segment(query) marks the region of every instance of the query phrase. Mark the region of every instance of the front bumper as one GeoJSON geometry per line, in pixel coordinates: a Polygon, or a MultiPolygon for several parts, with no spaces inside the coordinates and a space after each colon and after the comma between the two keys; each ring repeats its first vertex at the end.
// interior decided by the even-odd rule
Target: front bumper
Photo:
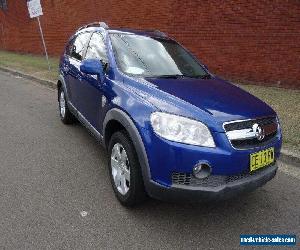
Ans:
{"type": "Polygon", "coordinates": [[[245,150],[237,150],[232,147],[225,133],[212,132],[216,144],[215,148],[202,147],[169,141],[159,137],[149,130],[147,131],[142,131],[144,144],[147,151],[147,158],[149,166],[150,175],[149,176],[150,180],[163,186],[169,187],[173,187],[172,176],[175,173],[186,173],[191,174],[194,166],[200,162],[206,162],[212,167],[212,175],[218,175],[227,176],[240,174],[249,171],[250,161],[250,155],[259,151],[274,147],[275,151],[275,159],[278,159],[282,142],[280,133],[265,145],[245,150]]]}
{"type": "Polygon", "coordinates": [[[199,202],[215,200],[221,200],[228,199],[242,193],[251,191],[263,185],[272,179],[276,174],[278,168],[276,164],[265,168],[255,173],[244,178],[229,182],[216,187],[198,186],[172,185],[171,187],[167,187],[159,184],[152,181],[147,185],[147,191],[150,196],[154,198],[166,201],[174,201],[195,202],[199,202]]]}

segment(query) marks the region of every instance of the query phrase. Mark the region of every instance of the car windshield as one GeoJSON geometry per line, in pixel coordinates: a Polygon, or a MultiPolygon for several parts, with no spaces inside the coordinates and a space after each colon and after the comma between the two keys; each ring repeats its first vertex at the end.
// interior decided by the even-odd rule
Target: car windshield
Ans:
{"type": "Polygon", "coordinates": [[[127,34],[111,33],[110,36],[115,56],[119,69],[126,74],[145,77],[184,77],[203,78],[209,76],[205,69],[197,62],[197,60],[175,41],[167,38],[163,38],[151,37],[139,35],[127,34]]]}

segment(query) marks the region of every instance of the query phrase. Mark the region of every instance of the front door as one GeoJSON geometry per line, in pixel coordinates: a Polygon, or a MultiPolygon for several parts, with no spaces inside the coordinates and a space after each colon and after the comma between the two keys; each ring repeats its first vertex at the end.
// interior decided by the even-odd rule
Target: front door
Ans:
{"type": "MultiPolygon", "coordinates": [[[[103,88],[106,84],[107,78],[106,74],[103,82],[101,83],[97,76],[85,74],[81,72],[82,78],[80,90],[81,101],[80,102],[80,111],[82,114],[95,129],[99,132],[101,131],[100,120],[102,105],[103,88]]],[[[106,48],[103,37],[100,33],[96,32],[92,34],[92,35],[86,51],[85,59],[99,59],[103,63],[103,67],[105,71],[107,70],[108,60],[106,52],[106,48]]]]}
{"type": "Polygon", "coordinates": [[[85,49],[90,37],[91,33],[85,32],[78,35],[73,41],[70,45],[67,52],[68,56],[65,58],[66,62],[64,66],[64,70],[66,75],[66,80],[68,83],[68,93],[70,100],[72,104],[76,109],[80,111],[81,87],[82,75],[80,71],[80,65],[84,55],[85,49]]]}

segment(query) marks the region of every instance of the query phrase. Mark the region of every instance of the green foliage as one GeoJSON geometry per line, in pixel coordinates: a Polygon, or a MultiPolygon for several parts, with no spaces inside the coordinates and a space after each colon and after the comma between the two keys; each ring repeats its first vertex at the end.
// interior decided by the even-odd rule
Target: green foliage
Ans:
{"type": "Polygon", "coordinates": [[[11,68],[25,73],[30,74],[39,78],[51,80],[56,81],[58,73],[58,66],[59,58],[50,58],[51,72],[49,72],[48,67],[47,61],[46,61],[45,57],[41,56],[26,54],[21,54],[5,51],[0,51],[0,66],[11,68]]]}

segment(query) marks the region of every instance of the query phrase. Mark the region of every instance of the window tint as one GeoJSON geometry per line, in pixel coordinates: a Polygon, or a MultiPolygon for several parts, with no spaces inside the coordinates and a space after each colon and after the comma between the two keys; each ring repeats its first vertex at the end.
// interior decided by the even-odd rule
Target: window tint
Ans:
{"type": "Polygon", "coordinates": [[[108,61],[106,54],[106,50],[103,37],[100,33],[94,33],[91,38],[90,41],[88,48],[87,47],[86,59],[98,59],[102,61],[103,63],[107,63],[108,61]]]}
{"type": "Polygon", "coordinates": [[[67,46],[67,50],[66,53],[70,55],[72,57],[81,61],[83,58],[84,49],[86,44],[87,44],[90,34],[91,33],[81,33],[83,34],[79,34],[69,45],[69,49],[67,46]]]}

